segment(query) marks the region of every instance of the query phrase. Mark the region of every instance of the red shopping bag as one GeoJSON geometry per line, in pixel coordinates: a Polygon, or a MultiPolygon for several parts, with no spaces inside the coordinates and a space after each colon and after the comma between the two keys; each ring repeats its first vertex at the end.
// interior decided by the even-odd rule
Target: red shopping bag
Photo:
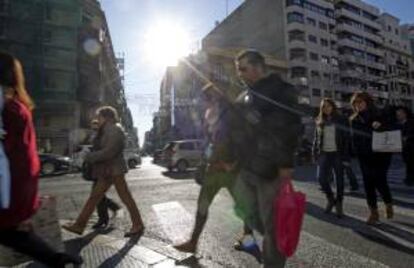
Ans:
{"type": "Polygon", "coordinates": [[[302,224],[305,211],[306,201],[305,193],[295,192],[291,180],[288,179],[283,182],[278,196],[274,200],[274,212],[273,221],[276,228],[274,234],[277,247],[281,254],[287,257],[292,256],[296,250],[299,241],[302,224]]]}

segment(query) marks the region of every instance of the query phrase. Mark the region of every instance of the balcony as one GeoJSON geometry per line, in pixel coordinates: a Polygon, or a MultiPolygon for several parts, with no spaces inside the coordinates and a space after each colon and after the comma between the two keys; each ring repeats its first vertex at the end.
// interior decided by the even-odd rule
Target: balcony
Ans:
{"type": "Polygon", "coordinates": [[[379,70],[386,71],[386,67],[384,63],[382,63],[370,61],[367,60],[365,64],[366,66],[374,68],[379,70]]]}
{"type": "Polygon", "coordinates": [[[363,75],[361,72],[354,70],[343,70],[345,71],[341,71],[340,74],[342,77],[359,78],[363,77],[364,73],[363,75]]]}
{"type": "Polygon", "coordinates": [[[294,4],[287,6],[286,9],[286,13],[295,12],[304,14],[303,13],[305,12],[304,8],[298,5],[294,4]]]}
{"type": "Polygon", "coordinates": [[[307,65],[306,59],[302,58],[294,58],[290,60],[289,61],[289,67],[306,67],[307,65]]]}
{"type": "Polygon", "coordinates": [[[353,55],[345,54],[347,55],[342,55],[340,56],[342,61],[356,63],[356,64],[365,65],[365,59],[360,57],[357,57],[353,55]]]}
{"type": "Polygon", "coordinates": [[[381,36],[377,35],[364,31],[364,30],[354,26],[349,25],[345,23],[340,23],[342,24],[337,24],[336,29],[337,29],[337,33],[342,32],[347,32],[352,33],[371,40],[380,44],[384,41],[383,40],[381,36]]]}
{"type": "Polygon", "coordinates": [[[341,17],[344,17],[349,18],[367,25],[380,31],[382,30],[382,28],[380,24],[376,22],[363,17],[343,8],[335,10],[335,15],[337,19],[341,17]]]}
{"type": "Polygon", "coordinates": [[[385,55],[385,51],[381,49],[377,48],[370,47],[363,44],[358,43],[353,41],[349,39],[342,39],[338,41],[338,45],[341,47],[342,46],[350,47],[358,50],[367,52],[374,55],[381,57],[384,57],[385,55]]]}
{"type": "Polygon", "coordinates": [[[289,41],[288,45],[290,49],[291,48],[299,48],[306,49],[307,46],[306,45],[305,41],[300,41],[302,40],[294,39],[296,40],[289,41]]]}
{"type": "Polygon", "coordinates": [[[288,23],[286,27],[287,32],[289,32],[293,30],[300,30],[305,31],[306,27],[305,28],[305,24],[298,22],[290,22],[292,23],[288,23]]]}

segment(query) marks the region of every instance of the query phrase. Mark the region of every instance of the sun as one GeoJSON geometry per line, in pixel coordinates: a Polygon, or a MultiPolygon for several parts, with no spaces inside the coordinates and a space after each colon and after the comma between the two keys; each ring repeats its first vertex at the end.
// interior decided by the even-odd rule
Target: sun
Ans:
{"type": "Polygon", "coordinates": [[[187,55],[191,52],[190,40],[189,36],[183,27],[173,23],[162,22],[154,25],[148,30],[145,36],[145,53],[148,60],[153,64],[160,67],[175,66],[178,62],[179,59],[187,55]]]}

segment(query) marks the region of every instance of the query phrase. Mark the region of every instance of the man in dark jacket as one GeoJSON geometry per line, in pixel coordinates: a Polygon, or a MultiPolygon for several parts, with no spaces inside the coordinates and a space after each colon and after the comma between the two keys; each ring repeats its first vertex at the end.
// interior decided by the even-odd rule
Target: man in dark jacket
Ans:
{"type": "Polygon", "coordinates": [[[399,127],[402,131],[403,143],[403,153],[402,153],[404,161],[406,165],[406,177],[404,183],[408,186],[414,186],[414,120],[411,115],[411,111],[404,107],[398,107],[396,111],[396,115],[398,122],[399,127]]]}
{"type": "Polygon", "coordinates": [[[265,268],[284,267],[286,259],[277,249],[274,237],[273,218],[274,213],[273,202],[278,192],[282,179],[292,177],[294,157],[294,153],[300,136],[301,129],[301,113],[298,107],[298,96],[294,88],[275,74],[267,74],[264,57],[256,51],[247,50],[241,53],[236,60],[236,65],[239,75],[249,88],[237,98],[237,105],[245,119],[248,131],[241,133],[235,133],[233,140],[241,144],[236,147],[242,149],[238,153],[241,170],[234,190],[239,197],[236,201],[239,209],[238,213],[250,227],[255,228],[263,234],[263,263],[265,268]]]}

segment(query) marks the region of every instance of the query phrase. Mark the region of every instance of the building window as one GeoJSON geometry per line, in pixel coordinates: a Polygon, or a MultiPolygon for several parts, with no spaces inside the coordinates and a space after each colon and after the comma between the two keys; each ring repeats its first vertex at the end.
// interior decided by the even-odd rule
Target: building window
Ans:
{"type": "Polygon", "coordinates": [[[378,58],[374,55],[367,53],[366,57],[367,61],[374,62],[376,62],[376,58],[378,58]]]}
{"type": "Polygon", "coordinates": [[[320,41],[321,45],[324,47],[328,47],[329,45],[329,41],[325,39],[322,38],[320,41]]]}
{"type": "Polygon", "coordinates": [[[360,9],[356,7],[346,3],[341,3],[341,7],[355,14],[360,15],[360,9]]]}
{"type": "Polygon", "coordinates": [[[306,68],[302,67],[295,67],[291,68],[291,78],[300,78],[307,77],[306,72],[306,68]]]}
{"type": "Polygon", "coordinates": [[[304,23],[304,18],[303,14],[302,14],[298,12],[290,12],[290,14],[289,12],[287,16],[288,22],[289,23],[297,22],[300,23],[304,23]]]}
{"type": "Polygon", "coordinates": [[[317,88],[313,88],[312,91],[312,95],[318,97],[322,96],[321,95],[321,90],[317,88]]]}
{"type": "Polygon", "coordinates": [[[299,60],[306,61],[306,50],[304,49],[299,49],[295,48],[297,49],[291,49],[290,52],[290,60],[299,60]]]}
{"type": "Polygon", "coordinates": [[[286,3],[287,6],[295,5],[302,6],[302,0],[287,0],[286,3]]]}
{"type": "Polygon", "coordinates": [[[389,24],[388,26],[388,32],[391,32],[392,30],[392,28],[389,24]]]}
{"type": "Polygon", "coordinates": [[[363,12],[362,16],[365,18],[366,18],[370,20],[376,20],[377,18],[378,17],[368,12],[364,11],[363,12]]]}
{"type": "Polygon", "coordinates": [[[310,59],[314,61],[318,61],[319,59],[319,58],[318,54],[311,52],[310,55],[310,59]]]}
{"type": "Polygon", "coordinates": [[[361,37],[356,35],[350,34],[349,37],[349,39],[355,42],[360,44],[364,44],[364,39],[361,37]]]}
{"type": "Polygon", "coordinates": [[[328,56],[326,56],[322,55],[321,58],[321,62],[327,64],[329,64],[330,61],[328,56]]]}
{"type": "Polygon", "coordinates": [[[323,77],[325,80],[330,80],[330,74],[326,73],[325,74],[324,72],[323,77]]]}
{"type": "Polygon", "coordinates": [[[313,35],[309,35],[308,38],[309,41],[316,44],[317,42],[317,37],[313,35]]]}
{"type": "Polygon", "coordinates": [[[376,48],[376,43],[370,40],[366,39],[365,38],[365,42],[366,46],[376,48]]]}
{"type": "Polygon", "coordinates": [[[312,26],[316,26],[316,20],[315,20],[311,18],[307,18],[307,24],[312,26]]]}
{"type": "Polygon", "coordinates": [[[293,30],[288,33],[289,41],[289,42],[294,41],[305,41],[305,33],[303,31],[297,30],[293,30]]]}
{"type": "Polygon", "coordinates": [[[323,30],[328,30],[328,28],[327,24],[323,22],[319,22],[319,28],[323,30]]]}
{"type": "Polygon", "coordinates": [[[333,96],[332,91],[328,90],[327,89],[324,93],[325,95],[324,96],[328,98],[332,98],[332,94],[333,96]]]}
{"type": "Polygon", "coordinates": [[[337,66],[335,67],[339,66],[339,63],[337,58],[333,57],[331,59],[331,65],[333,66],[337,66]]]}
{"type": "Polygon", "coordinates": [[[311,73],[311,78],[316,79],[316,78],[320,78],[320,75],[318,71],[312,70],[311,73]]]}

